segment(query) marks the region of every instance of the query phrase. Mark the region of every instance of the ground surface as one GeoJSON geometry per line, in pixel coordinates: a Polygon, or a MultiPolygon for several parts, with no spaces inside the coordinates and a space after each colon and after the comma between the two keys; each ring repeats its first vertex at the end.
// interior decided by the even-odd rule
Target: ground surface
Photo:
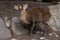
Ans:
{"type": "MultiPolygon", "coordinates": [[[[34,34],[32,38],[29,36],[27,35],[29,34],[24,34],[19,36],[17,36],[19,37],[15,39],[20,40],[41,40],[40,37],[42,37],[38,34],[34,34]]],[[[44,37],[46,38],[42,40],[60,40],[60,36],[60,32],[57,32],[57,33],[59,36],[58,38],[53,35],[54,36],[47,35],[47,33],[44,37]]],[[[10,37],[6,39],[4,40],[11,40],[13,38],[10,37]]]]}

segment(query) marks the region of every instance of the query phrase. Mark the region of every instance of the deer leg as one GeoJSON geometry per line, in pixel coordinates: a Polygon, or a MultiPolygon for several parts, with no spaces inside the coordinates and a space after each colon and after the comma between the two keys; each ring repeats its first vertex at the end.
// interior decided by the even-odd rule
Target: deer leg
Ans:
{"type": "Polygon", "coordinates": [[[31,28],[31,36],[32,38],[32,33],[35,26],[35,24],[34,22],[31,28]]]}
{"type": "Polygon", "coordinates": [[[39,23],[38,24],[38,30],[41,32],[41,36],[44,36],[45,32],[44,27],[45,27],[43,23],[41,22],[39,23]]]}

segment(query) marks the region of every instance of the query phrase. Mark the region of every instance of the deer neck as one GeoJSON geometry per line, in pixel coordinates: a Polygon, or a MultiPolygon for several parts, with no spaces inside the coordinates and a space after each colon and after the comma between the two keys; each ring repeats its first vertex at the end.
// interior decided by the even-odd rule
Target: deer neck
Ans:
{"type": "Polygon", "coordinates": [[[28,23],[27,18],[27,11],[26,10],[22,10],[21,13],[20,19],[25,23],[28,23]]]}

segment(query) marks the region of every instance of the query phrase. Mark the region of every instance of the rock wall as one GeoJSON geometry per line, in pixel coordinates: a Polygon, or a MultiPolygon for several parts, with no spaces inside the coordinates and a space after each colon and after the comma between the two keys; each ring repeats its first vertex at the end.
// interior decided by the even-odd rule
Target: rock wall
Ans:
{"type": "Polygon", "coordinates": [[[50,6],[48,6],[50,10],[50,13],[52,14],[52,18],[48,21],[50,21],[49,24],[55,31],[60,31],[60,2],[59,4],[50,6]]]}

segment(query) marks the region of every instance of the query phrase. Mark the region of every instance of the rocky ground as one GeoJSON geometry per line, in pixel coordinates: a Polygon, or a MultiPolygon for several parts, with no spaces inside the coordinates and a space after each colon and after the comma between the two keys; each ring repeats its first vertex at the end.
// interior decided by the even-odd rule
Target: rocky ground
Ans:
{"type": "MultiPolygon", "coordinates": [[[[60,36],[60,32],[57,32],[57,33],[59,36],[59,37],[54,36],[56,35],[51,36],[46,34],[45,36],[44,34],[45,39],[41,39],[41,35],[37,34],[35,34],[31,37],[27,34],[20,35],[15,39],[20,40],[60,40],[60,36]]],[[[11,40],[13,38],[11,37],[8,38],[4,40],[11,40]]]]}

